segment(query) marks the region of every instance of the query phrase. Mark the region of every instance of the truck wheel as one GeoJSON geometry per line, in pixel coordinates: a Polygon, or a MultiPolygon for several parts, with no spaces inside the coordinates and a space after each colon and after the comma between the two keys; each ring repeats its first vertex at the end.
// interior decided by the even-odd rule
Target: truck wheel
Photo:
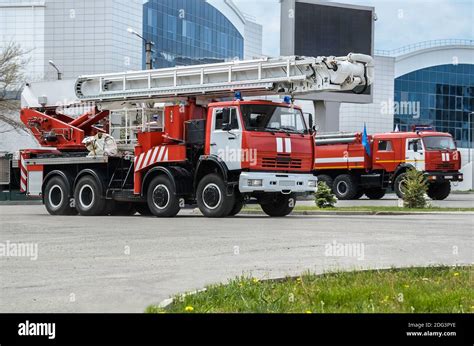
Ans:
{"type": "Polygon", "coordinates": [[[332,190],[333,188],[333,179],[328,175],[322,174],[317,176],[318,182],[325,182],[328,187],[332,190]]]}
{"type": "Polygon", "coordinates": [[[442,200],[446,199],[449,195],[451,191],[451,186],[450,182],[444,182],[442,183],[437,183],[431,184],[429,185],[427,193],[429,197],[433,200],[442,200]]]}
{"type": "Polygon", "coordinates": [[[359,191],[355,179],[351,175],[347,174],[343,174],[336,177],[334,181],[334,188],[333,186],[334,193],[339,200],[349,200],[354,199],[359,191]]]}
{"type": "Polygon", "coordinates": [[[158,176],[153,179],[150,184],[147,191],[147,200],[148,206],[152,214],[158,217],[173,217],[177,215],[180,210],[179,199],[177,198],[175,189],[172,183],[168,177],[164,176],[158,176]]]}
{"type": "Polygon", "coordinates": [[[394,190],[396,194],[399,198],[403,199],[404,195],[405,182],[404,182],[406,175],[406,173],[401,173],[403,174],[398,175],[395,180],[394,183],[394,190]]]}
{"type": "Polygon", "coordinates": [[[83,176],[79,181],[76,186],[74,195],[75,199],[76,208],[80,215],[85,216],[94,216],[103,215],[106,210],[106,201],[102,195],[102,189],[97,182],[92,176],[83,176]]]}
{"type": "Polygon", "coordinates": [[[57,176],[50,179],[46,185],[44,192],[44,203],[47,210],[49,214],[54,215],[72,215],[77,214],[76,209],[70,206],[70,186],[61,177],[57,176]]]}
{"type": "Polygon", "coordinates": [[[226,186],[221,176],[217,174],[210,174],[206,176],[199,182],[197,190],[197,203],[200,210],[206,217],[226,217],[230,214],[235,204],[235,194],[228,196],[226,192],[226,186]]]}
{"type": "Polygon", "coordinates": [[[381,199],[385,196],[386,190],[381,188],[370,188],[365,190],[365,194],[369,199],[376,200],[381,199]]]}
{"type": "Polygon", "coordinates": [[[265,202],[260,204],[262,209],[268,216],[275,217],[283,217],[289,215],[293,210],[296,204],[296,197],[292,194],[288,195],[278,194],[273,199],[269,200],[265,200],[265,202]]]}

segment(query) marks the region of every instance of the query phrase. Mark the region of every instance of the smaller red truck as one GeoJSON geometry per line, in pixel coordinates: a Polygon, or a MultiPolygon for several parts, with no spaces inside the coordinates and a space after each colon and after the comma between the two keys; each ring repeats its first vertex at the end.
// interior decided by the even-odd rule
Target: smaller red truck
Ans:
{"type": "Polygon", "coordinates": [[[366,150],[362,142],[363,133],[336,133],[320,134],[316,136],[315,157],[314,167],[318,180],[326,182],[340,200],[358,199],[364,195],[371,199],[382,199],[386,191],[392,189],[401,198],[403,197],[404,179],[406,171],[411,168],[415,168],[425,174],[429,183],[428,196],[434,200],[443,200],[449,196],[451,189],[451,182],[463,181],[463,176],[459,171],[461,167],[461,156],[450,133],[441,133],[428,128],[415,129],[411,132],[394,132],[369,135],[368,140],[370,151],[366,150]]]}

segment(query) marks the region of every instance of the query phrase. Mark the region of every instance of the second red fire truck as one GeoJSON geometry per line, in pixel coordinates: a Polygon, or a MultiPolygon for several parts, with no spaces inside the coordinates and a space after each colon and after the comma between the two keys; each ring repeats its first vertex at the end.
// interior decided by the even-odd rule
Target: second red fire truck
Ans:
{"type": "Polygon", "coordinates": [[[413,132],[398,132],[375,134],[367,138],[370,150],[368,152],[362,143],[363,133],[344,133],[322,134],[316,136],[315,169],[318,179],[325,182],[331,188],[338,199],[357,199],[365,195],[371,199],[379,199],[383,197],[387,190],[393,190],[401,199],[403,195],[405,172],[412,167],[424,173],[429,183],[427,195],[434,200],[444,200],[451,192],[451,182],[463,181],[463,176],[459,171],[461,167],[461,156],[455,145],[453,138],[449,133],[441,133],[425,127],[413,128],[413,132]]]}

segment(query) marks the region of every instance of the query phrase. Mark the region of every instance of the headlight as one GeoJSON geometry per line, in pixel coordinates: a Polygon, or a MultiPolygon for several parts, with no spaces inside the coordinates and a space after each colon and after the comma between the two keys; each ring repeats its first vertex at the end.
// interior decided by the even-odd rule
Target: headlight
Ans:
{"type": "Polygon", "coordinates": [[[251,187],[261,187],[263,184],[263,180],[261,179],[249,179],[248,182],[248,186],[251,187]]]}
{"type": "Polygon", "coordinates": [[[308,186],[311,187],[316,187],[317,185],[317,181],[315,180],[312,180],[308,181],[308,186]]]}

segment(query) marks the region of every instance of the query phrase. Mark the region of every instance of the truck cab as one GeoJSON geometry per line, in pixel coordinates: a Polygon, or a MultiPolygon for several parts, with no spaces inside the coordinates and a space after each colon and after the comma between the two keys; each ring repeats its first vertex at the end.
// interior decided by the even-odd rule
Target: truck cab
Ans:
{"type": "Polygon", "coordinates": [[[372,163],[372,169],[377,170],[382,170],[386,172],[392,172],[391,180],[395,191],[399,196],[403,196],[403,184],[404,172],[409,168],[414,168],[424,173],[429,183],[428,193],[429,197],[436,200],[444,199],[450,194],[450,182],[463,181],[463,176],[459,171],[461,167],[461,157],[459,152],[452,137],[449,133],[444,133],[433,131],[416,131],[414,132],[398,132],[373,135],[373,141],[374,157],[372,163]]]}
{"type": "Polygon", "coordinates": [[[290,104],[265,101],[237,101],[212,103],[208,105],[208,113],[206,125],[205,155],[216,158],[220,161],[234,178],[238,187],[238,194],[247,198],[256,198],[261,205],[268,214],[273,214],[269,209],[292,209],[297,195],[316,192],[317,179],[312,173],[312,165],[314,152],[312,131],[306,125],[301,108],[290,104]]]}

